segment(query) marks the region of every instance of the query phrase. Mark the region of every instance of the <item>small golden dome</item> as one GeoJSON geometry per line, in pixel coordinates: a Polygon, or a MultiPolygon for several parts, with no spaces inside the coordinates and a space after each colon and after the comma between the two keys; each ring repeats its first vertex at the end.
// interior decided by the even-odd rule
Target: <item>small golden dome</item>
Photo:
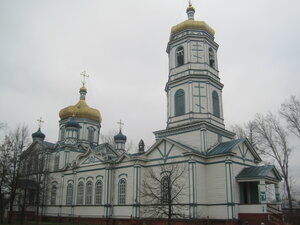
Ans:
{"type": "Polygon", "coordinates": [[[214,36],[215,32],[210,26],[203,21],[187,20],[172,27],[171,32],[170,39],[171,39],[173,35],[187,29],[199,30],[203,30],[206,31],[213,36],[214,36]]]}
{"type": "Polygon", "coordinates": [[[195,11],[195,9],[192,5],[191,3],[190,3],[186,10],[186,12],[187,12],[191,10],[195,11]]]}
{"type": "Polygon", "coordinates": [[[97,109],[92,108],[87,105],[85,99],[85,95],[87,91],[87,90],[84,86],[80,88],[80,93],[84,92],[84,96],[82,97],[81,95],[81,98],[77,104],[69,106],[60,110],[59,115],[61,119],[65,119],[69,118],[73,116],[80,118],[85,118],[97,121],[101,123],[102,119],[100,113],[97,109]]]}
{"type": "Polygon", "coordinates": [[[87,90],[85,86],[83,86],[80,88],[80,92],[83,91],[87,92],[87,90]]]}

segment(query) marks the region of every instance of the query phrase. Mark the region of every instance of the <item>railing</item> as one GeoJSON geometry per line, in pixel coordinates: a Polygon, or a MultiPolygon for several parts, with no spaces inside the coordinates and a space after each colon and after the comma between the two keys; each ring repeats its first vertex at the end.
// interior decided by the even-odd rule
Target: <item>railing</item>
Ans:
{"type": "Polygon", "coordinates": [[[275,224],[283,224],[284,220],[284,217],[282,211],[278,209],[276,204],[267,204],[267,211],[269,214],[269,220],[275,224]]]}

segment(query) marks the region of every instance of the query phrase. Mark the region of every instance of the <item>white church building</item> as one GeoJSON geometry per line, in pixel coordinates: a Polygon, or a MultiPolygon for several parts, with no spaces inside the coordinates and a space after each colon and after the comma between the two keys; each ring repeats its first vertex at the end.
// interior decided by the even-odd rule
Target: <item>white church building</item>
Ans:
{"type": "MultiPolygon", "coordinates": [[[[195,8],[190,4],[186,10],[188,19],[172,27],[167,49],[169,60],[169,73],[165,88],[167,99],[167,128],[154,132],[156,141],[147,151],[141,140],[138,153],[131,154],[126,151],[126,137],[121,130],[114,138],[114,146],[108,143],[99,143],[100,130],[102,118],[99,110],[87,106],[87,89],[84,84],[79,91],[79,102],[62,109],[59,113],[59,140],[55,143],[44,142],[45,135],[39,130],[32,135],[33,141],[26,151],[29,152],[42,147],[48,151],[47,169],[51,172],[51,184],[49,190],[49,197],[42,213],[49,216],[105,218],[133,218],[140,219],[152,217],[151,211],[154,205],[157,210],[167,202],[168,198],[164,180],[169,168],[176,168],[181,171],[178,179],[177,188],[181,189],[177,202],[172,202],[175,210],[180,205],[180,217],[192,219],[218,219],[226,221],[235,221],[250,218],[268,218],[272,208],[267,203],[266,185],[273,185],[276,193],[276,204],[272,206],[280,210],[280,198],[278,188],[281,177],[273,165],[261,165],[262,159],[247,139],[235,139],[235,134],[225,128],[223,112],[222,91],[223,85],[219,76],[218,63],[218,45],[214,40],[215,32],[206,22],[194,20],[195,8]],[[155,174],[157,179],[162,181],[162,187],[156,187],[156,199],[145,195],[145,183],[149,186],[154,185],[149,179],[151,173],[155,174]]],[[[157,213],[157,217],[167,217],[157,213]]]]}

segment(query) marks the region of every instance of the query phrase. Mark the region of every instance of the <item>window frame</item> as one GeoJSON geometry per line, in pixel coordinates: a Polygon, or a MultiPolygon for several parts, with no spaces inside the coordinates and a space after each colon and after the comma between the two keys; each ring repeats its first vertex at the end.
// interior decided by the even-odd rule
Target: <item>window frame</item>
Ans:
{"type": "Polygon", "coordinates": [[[215,68],[215,63],[216,59],[215,61],[215,55],[214,51],[210,46],[209,51],[209,66],[213,68],[215,68]]]}
{"type": "Polygon", "coordinates": [[[55,155],[54,160],[54,171],[60,170],[59,169],[60,158],[60,154],[58,151],[55,155]]]}
{"type": "Polygon", "coordinates": [[[176,67],[179,67],[185,64],[184,53],[184,48],[183,46],[179,46],[179,48],[178,46],[175,52],[176,58],[176,67]]]}
{"type": "Polygon", "coordinates": [[[118,183],[118,204],[120,205],[124,205],[126,204],[126,200],[127,184],[127,180],[125,178],[121,178],[118,183]]]}
{"type": "Polygon", "coordinates": [[[88,181],[86,184],[86,188],[85,199],[85,205],[92,205],[93,191],[93,185],[92,181],[88,181]]]}
{"type": "Polygon", "coordinates": [[[95,184],[95,204],[98,205],[102,204],[103,188],[103,182],[100,180],[98,180],[95,184]],[[101,186],[98,186],[99,185],[101,186]]]}
{"type": "Polygon", "coordinates": [[[89,127],[88,130],[88,141],[92,143],[94,142],[95,134],[95,129],[93,127],[89,127]]]}
{"type": "Polygon", "coordinates": [[[76,204],[79,205],[83,205],[84,203],[84,182],[82,181],[80,181],[77,186],[77,199],[76,204]]]}
{"type": "Polygon", "coordinates": [[[51,194],[50,201],[50,205],[56,205],[57,190],[57,185],[55,184],[53,184],[51,188],[51,194]]]}
{"type": "Polygon", "coordinates": [[[169,187],[170,177],[167,175],[166,175],[161,178],[161,204],[168,204],[169,202],[169,187]]]}
{"type": "Polygon", "coordinates": [[[184,115],[186,110],[185,109],[185,91],[183,89],[179,89],[175,92],[174,97],[174,114],[175,116],[179,116],[184,115]]]}
{"type": "Polygon", "coordinates": [[[70,182],[67,186],[66,195],[66,205],[73,205],[73,199],[74,185],[71,183],[70,182]]]}
{"type": "Polygon", "coordinates": [[[212,114],[217,117],[219,118],[221,117],[220,106],[220,101],[218,93],[215,91],[213,91],[212,94],[212,114]]]}

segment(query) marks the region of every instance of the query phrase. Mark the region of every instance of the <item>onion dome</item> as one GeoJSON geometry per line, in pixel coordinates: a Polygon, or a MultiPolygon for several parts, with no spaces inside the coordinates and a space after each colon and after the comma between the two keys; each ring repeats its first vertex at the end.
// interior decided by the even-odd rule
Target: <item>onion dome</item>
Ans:
{"type": "Polygon", "coordinates": [[[126,136],[122,134],[121,129],[118,134],[114,136],[114,140],[117,141],[122,141],[126,142],[127,138],[126,136]]]}
{"type": "Polygon", "coordinates": [[[79,123],[75,121],[74,117],[72,117],[66,122],[65,126],[66,128],[71,127],[76,128],[80,128],[80,127],[79,123]]]}
{"type": "Polygon", "coordinates": [[[41,131],[39,127],[38,131],[32,134],[32,138],[35,139],[35,138],[44,139],[45,138],[45,134],[41,132],[41,131]]]}
{"type": "Polygon", "coordinates": [[[77,117],[78,118],[85,118],[100,122],[98,123],[101,123],[102,119],[100,113],[97,109],[92,108],[88,106],[85,100],[85,96],[87,92],[87,91],[86,87],[82,86],[80,89],[79,94],[80,92],[80,98],[79,102],[75,105],[72,105],[62,109],[59,113],[60,118],[63,119],[69,118],[73,116],[77,117]]]}
{"type": "Polygon", "coordinates": [[[190,29],[191,30],[203,30],[207,32],[211,35],[214,36],[215,32],[210,26],[203,21],[195,21],[194,18],[195,9],[190,3],[188,7],[186,10],[186,12],[188,16],[188,20],[186,20],[172,27],[171,30],[170,39],[172,39],[172,36],[184,30],[190,29]]]}

